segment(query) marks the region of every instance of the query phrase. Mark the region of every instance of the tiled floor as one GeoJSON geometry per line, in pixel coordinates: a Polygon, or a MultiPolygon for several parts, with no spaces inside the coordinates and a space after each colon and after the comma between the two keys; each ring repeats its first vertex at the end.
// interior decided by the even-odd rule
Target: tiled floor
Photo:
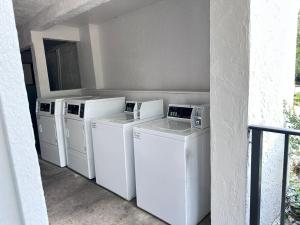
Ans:
{"type": "MultiPolygon", "coordinates": [[[[135,200],[129,202],[106,190],[97,185],[92,181],[90,181],[66,168],[60,168],[46,162],[40,160],[42,179],[45,193],[49,219],[51,225],[164,225],[164,222],[136,207],[136,203],[135,200]]],[[[207,218],[199,224],[202,225],[210,225],[210,219],[207,218]]]]}

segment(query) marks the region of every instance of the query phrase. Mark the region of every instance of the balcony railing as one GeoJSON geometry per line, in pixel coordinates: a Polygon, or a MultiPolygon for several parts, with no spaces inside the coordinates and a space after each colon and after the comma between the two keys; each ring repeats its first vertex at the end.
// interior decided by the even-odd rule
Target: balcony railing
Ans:
{"type": "Polygon", "coordinates": [[[283,134],[285,138],[284,145],[283,172],[282,183],[281,205],[280,220],[280,225],[284,225],[285,220],[286,196],[287,178],[288,166],[289,144],[289,137],[292,135],[296,136],[300,136],[300,131],[294,130],[292,129],[278,128],[263,126],[249,126],[249,131],[252,132],[252,138],[251,161],[251,174],[250,207],[250,225],[260,225],[260,219],[261,187],[262,161],[262,157],[263,149],[262,151],[263,136],[264,132],[268,132],[272,133],[283,134]]]}

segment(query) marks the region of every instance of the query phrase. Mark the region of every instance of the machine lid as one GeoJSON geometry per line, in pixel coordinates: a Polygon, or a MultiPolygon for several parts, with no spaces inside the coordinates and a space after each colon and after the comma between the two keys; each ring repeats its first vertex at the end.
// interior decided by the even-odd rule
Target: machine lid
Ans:
{"type": "Polygon", "coordinates": [[[111,117],[98,120],[96,121],[99,121],[103,123],[116,124],[121,124],[119,125],[126,124],[136,121],[136,119],[134,119],[134,114],[125,112],[123,113],[117,114],[111,117]]]}
{"type": "Polygon", "coordinates": [[[137,130],[142,131],[146,133],[149,133],[160,136],[164,136],[177,139],[182,140],[187,136],[189,136],[195,133],[202,132],[200,129],[191,128],[190,123],[189,121],[183,121],[175,120],[167,118],[163,118],[165,119],[161,119],[148,122],[141,124],[137,126],[136,127],[137,130]]]}
{"type": "Polygon", "coordinates": [[[200,135],[203,133],[207,132],[208,129],[200,130],[202,129],[191,128],[189,123],[185,121],[176,121],[166,118],[164,119],[163,119],[152,121],[138,125],[134,127],[134,138],[138,138],[137,139],[141,138],[141,134],[143,133],[162,137],[176,140],[181,141],[185,141],[187,137],[191,137],[200,135]],[[175,128],[176,129],[171,129],[171,128],[175,128]]]}
{"type": "Polygon", "coordinates": [[[168,119],[159,120],[152,124],[153,128],[161,130],[169,131],[184,132],[189,129],[191,128],[190,122],[185,121],[181,121],[170,119],[166,118],[168,119]]]}

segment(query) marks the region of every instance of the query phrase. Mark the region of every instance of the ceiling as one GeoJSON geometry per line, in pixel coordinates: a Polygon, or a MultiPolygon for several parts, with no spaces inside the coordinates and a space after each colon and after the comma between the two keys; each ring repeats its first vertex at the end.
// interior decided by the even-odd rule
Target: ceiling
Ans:
{"type": "Polygon", "coordinates": [[[63,22],[64,25],[73,26],[78,26],[90,23],[94,24],[98,24],[119,16],[130,12],[162,0],[111,0],[103,4],[77,16],[69,19],[69,20],[63,22]]]}
{"type": "Polygon", "coordinates": [[[27,22],[44,9],[48,7],[57,1],[58,0],[13,0],[14,10],[17,26],[20,26],[26,23],[27,22]]]}

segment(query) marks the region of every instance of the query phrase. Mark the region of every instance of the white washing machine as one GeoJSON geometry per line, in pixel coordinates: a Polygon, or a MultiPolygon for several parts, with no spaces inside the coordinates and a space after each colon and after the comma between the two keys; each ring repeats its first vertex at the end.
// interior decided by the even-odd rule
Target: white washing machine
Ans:
{"type": "Polygon", "coordinates": [[[167,118],[146,123],[134,127],[134,148],[135,166],[137,205],[141,208],[169,223],[173,225],[195,225],[203,219],[210,211],[210,142],[209,119],[209,105],[197,106],[175,105],[169,105],[168,114],[167,118]]]}
{"type": "Polygon", "coordinates": [[[65,115],[64,114],[65,120],[65,132],[67,143],[67,154],[68,160],[67,165],[68,167],[90,179],[94,178],[95,176],[94,159],[92,143],[91,124],[91,119],[97,118],[106,117],[110,115],[123,112],[125,107],[125,97],[103,98],[98,97],[98,98],[92,97],[94,98],[78,99],[74,99],[66,100],[67,105],[67,109],[65,115]]]}
{"type": "Polygon", "coordinates": [[[38,126],[40,146],[41,152],[41,158],[52,163],[62,167],[66,166],[66,161],[65,144],[63,124],[63,116],[65,109],[64,104],[64,100],[70,98],[83,98],[74,96],[72,97],[43,98],[38,99],[36,103],[36,117],[38,126]]]}
{"type": "Polygon", "coordinates": [[[126,101],[125,112],[105,119],[95,120],[92,123],[93,144],[96,174],[96,182],[100,185],[114,192],[127,200],[131,200],[136,196],[135,187],[134,159],[133,150],[133,126],[141,123],[155,119],[163,118],[164,115],[163,110],[163,100],[154,100],[152,101],[141,101],[137,102],[131,101],[126,101]]]}

